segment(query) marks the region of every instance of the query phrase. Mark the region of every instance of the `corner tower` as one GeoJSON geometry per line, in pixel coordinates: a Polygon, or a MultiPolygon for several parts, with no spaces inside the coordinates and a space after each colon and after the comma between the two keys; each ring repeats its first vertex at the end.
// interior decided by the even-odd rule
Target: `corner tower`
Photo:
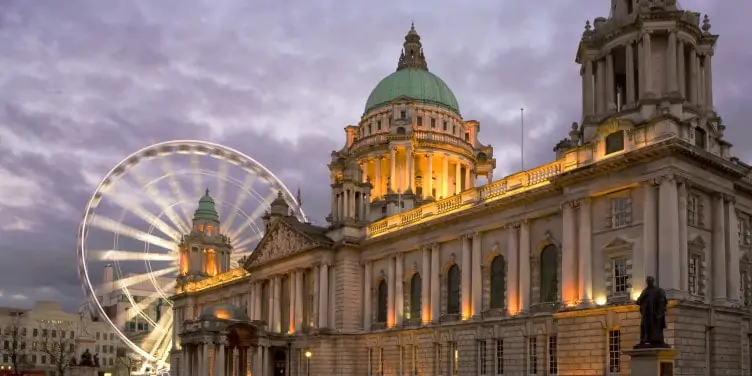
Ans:
{"type": "Polygon", "coordinates": [[[582,141],[588,142],[592,139],[599,124],[610,118],[621,118],[629,120],[634,124],[644,123],[660,116],[670,115],[682,121],[694,119],[701,123],[710,123],[711,127],[718,128],[719,120],[714,108],[713,97],[712,59],[717,36],[710,33],[710,23],[707,16],[701,21],[700,14],[679,9],[676,0],[612,0],[610,16],[596,18],[592,25],[587,21],[576,56],[576,62],[581,65],[582,87],[582,141]]]}
{"type": "Polygon", "coordinates": [[[191,232],[183,236],[179,245],[179,266],[178,285],[188,282],[196,281],[228,271],[230,267],[230,257],[232,250],[229,238],[221,232],[219,216],[213,199],[207,189],[204,196],[200,198],[197,208],[194,213],[191,232]]]}
{"type": "Polygon", "coordinates": [[[495,163],[492,146],[479,143],[478,137],[480,125],[477,121],[466,121],[462,118],[459,104],[453,92],[441,78],[430,72],[420,36],[413,25],[405,36],[396,71],[381,80],[368,97],[363,116],[357,126],[353,125],[345,128],[347,139],[345,148],[333,154],[333,161],[352,158],[362,171],[361,182],[371,182],[369,222],[413,208],[425,202],[446,198],[476,186],[478,177],[484,177],[486,181],[491,181],[495,163]]]}

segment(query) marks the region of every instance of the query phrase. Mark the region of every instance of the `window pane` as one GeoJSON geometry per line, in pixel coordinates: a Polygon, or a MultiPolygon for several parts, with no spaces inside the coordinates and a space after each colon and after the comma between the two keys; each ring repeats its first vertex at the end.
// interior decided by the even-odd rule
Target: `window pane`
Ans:
{"type": "Polygon", "coordinates": [[[490,289],[491,287],[490,308],[495,309],[499,309],[504,308],[505,288],[505,262],[503,256],[496,256],[493,260],[491,264],[490,289]]]}

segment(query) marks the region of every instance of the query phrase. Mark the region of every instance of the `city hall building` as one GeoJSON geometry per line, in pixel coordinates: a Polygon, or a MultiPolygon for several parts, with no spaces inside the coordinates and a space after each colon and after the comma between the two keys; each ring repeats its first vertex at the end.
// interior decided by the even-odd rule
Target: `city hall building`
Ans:
{"type": "Polygon", "coordinates": [[[560,127],[565,138],[555,145],[553,162],[504,177],[494,176],[494,148],[481,142],[481,124],[462,116],[459,102],[443,80],[428,69],[428,56],[414,27],[407,33],[396,71],[379,82],[367,100],[364,114],[357,125],[346,126],[343,149],[331,153],[331,211],[326,228],[299,221],[281,196],[270,205],[264,237],[239,269],[230,269],[231,245],[221,232],[221,222],[209,193],[200,200],[192,232],[184,237],[179,282],[174,300],[175,334],[170,362],[174,376],[264,375],[629,375],[630,360],[621,352],[638,343],[639,313],[634,301],[645,285],[645,276],[654,276],[669,298],[667,340],[679,353],[674,374],[748,375],[750,371],[749,344],[752,264],[750,260],[752,197],[750,167],[733,156],[723,123],[714,106],[712,64],[716,40],[707,17],[677,8],[676,0],[612,1],[611,16],[588,22],[575,52],[582,79],[582,115],[580,122],[560,127]],[[199,250],[212,248],[211,259],[199,250]]]}

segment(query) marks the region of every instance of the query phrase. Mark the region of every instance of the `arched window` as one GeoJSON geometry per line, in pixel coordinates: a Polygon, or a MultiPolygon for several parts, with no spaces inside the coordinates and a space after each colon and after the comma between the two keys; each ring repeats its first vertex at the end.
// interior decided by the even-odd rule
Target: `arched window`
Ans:
{"type": "Polygon", "coordinates": [[[608,135],[605,140],[606,148],[605,154],[609,154],[614,153],[620,151],[624,149],[624,130],[619,130],[608,135]]]}
{"type": "Polygon", "coordinates": [[[490,309],[500,309],[504,308],[505,302],[506,267],[504,258],[499,255],[494,258],[491,264],[490,283],[490,309]]]}
{"type": "Polygon", "coordinates": [[[695,130],[695,145],[703,149],[705,149],[707,144],[707,134],[704,129],[700,128],[701,127],[696,127],[695,130]]]}
{"type": "Polygon", "coordinates": [[[402,135],[406,134],[406,131],[404,127],[398,127],[396,131],[397,134],[402,135]]]}
{"type": "Polygon", "coordinates": [[[458,266],[454,263],[449,269],[447,273],[447,314],[460,314],[460,270],[458,266]]]}
{"type": "Polygon", "coordinates": [[[377,309],[377,323],[386,323],[387,319],[387,313],[388,291],[387,284],[385,280],[381,280],[378,286],[377,309]]]}
{"type": "Polygon", "coordinates": [[[558,259],[557,248],[553,245],[547,245],[540,254],[540,302],[543,303],[553,302],[557,301],[558,291],[558,280],[557,276],[558,268],[558,259]]]}
{"type": "Polygon", "coordinates": [[[410,319],[421,318],[422,290],[422,280],[420,274],[415,273],[411,279],[410,284],[410,319]]]}

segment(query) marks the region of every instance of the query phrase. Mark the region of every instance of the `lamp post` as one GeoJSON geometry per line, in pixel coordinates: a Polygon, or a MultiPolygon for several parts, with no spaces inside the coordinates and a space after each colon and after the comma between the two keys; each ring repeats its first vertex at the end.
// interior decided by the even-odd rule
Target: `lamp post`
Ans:
{"type": "Polygon", "coordinates": [[[306,358],[306,375],[309,376],[310,376],[310,361],[312,354],[310,350],[307,350],[304,354],[306,358]]]}

